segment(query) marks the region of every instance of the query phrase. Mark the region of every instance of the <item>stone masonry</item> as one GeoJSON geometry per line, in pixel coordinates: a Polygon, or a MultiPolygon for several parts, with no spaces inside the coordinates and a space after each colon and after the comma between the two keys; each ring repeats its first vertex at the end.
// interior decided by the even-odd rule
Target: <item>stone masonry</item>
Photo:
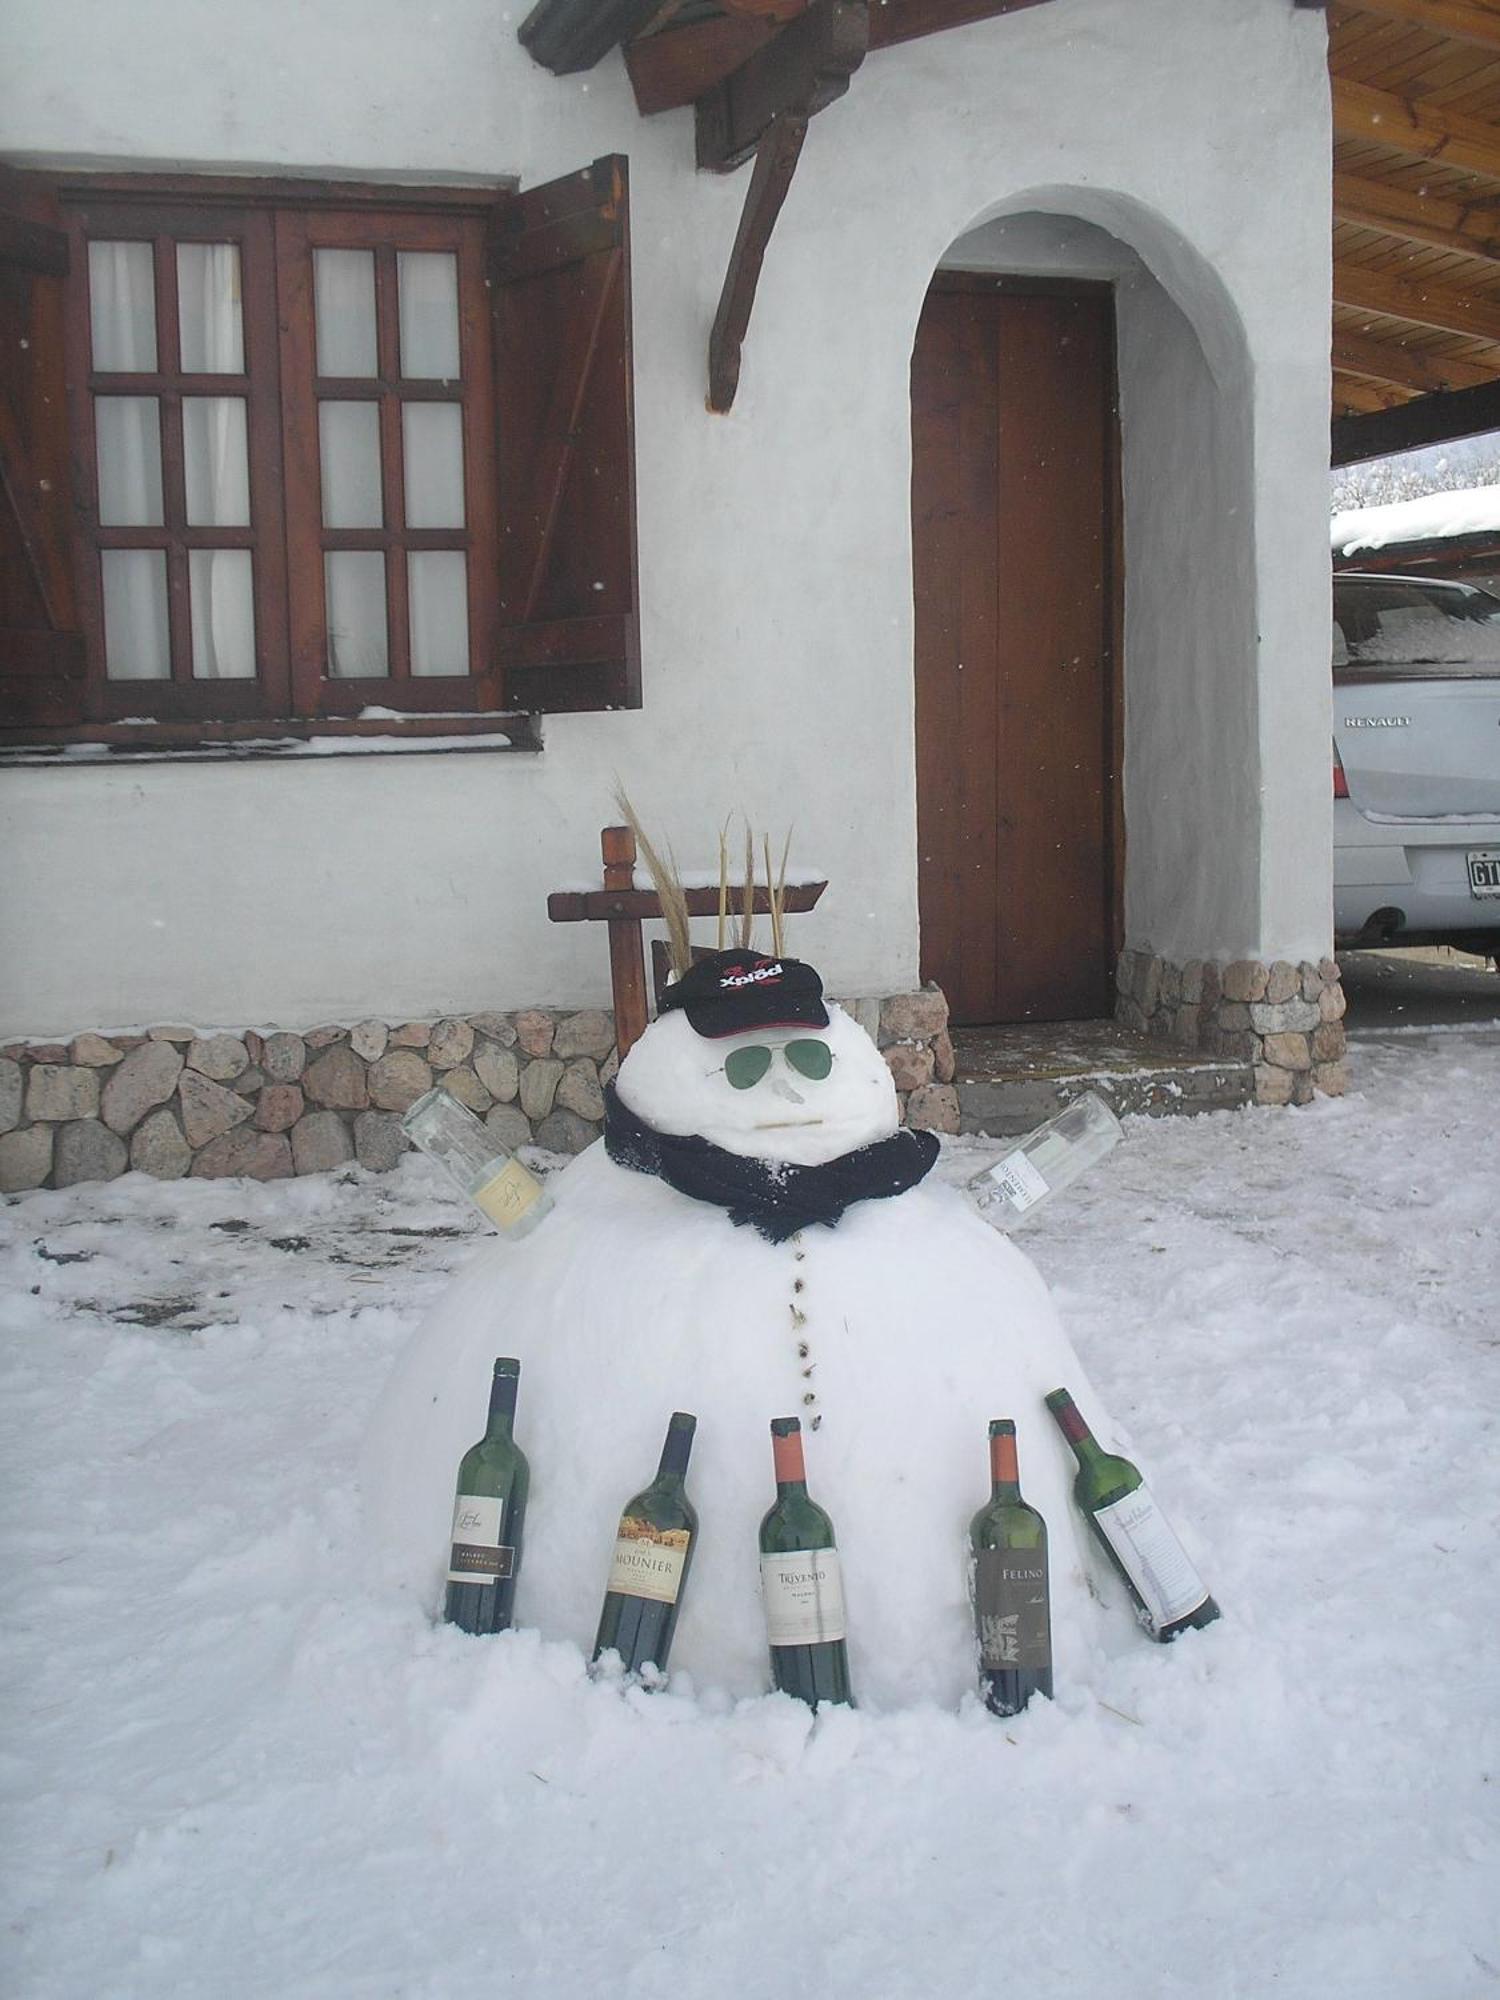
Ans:
{"type": "MultiPolygon", "coordinates": [[[[484,1120],[507,1149],[532,1144],[558,1153],[578,1153],[602,1132],[603,1088],[617,1071],[612,1014],[531,1008],[392,1024],[375,1019],[296,1032],[270,1028],[225,1033],[170,1025],[127,1034],[81,1033],[66,1041],[13,1043],[0,1048],[0,1192],[62,1187],[139,1170],[159,1178],[246,1176],[267,1180],[355,1165],[387,1172],[409,1148],[399,1115],[437,1083],[484,1120]]],[[[935,987],[922,992],[843,1003],[876,1039],[893,1071],[904,1122],[920,1129],[957,1132],[959,1115],[945,999],[935,987]]]]}
{"type": "Polygon", "coordinates": [[[1319,962],[1193,961],[1181,965],[1144,950],[1126,950],[1116,970],[1117,1016],[1126,1026],[1221,1059],[1244,1061],[1252,1066],[1256,1101],[1263,1104],[1307,1104],[1317,1092],[1339,1096],[1346,1087],[1345,999],[1336,962],[1325,958],[1319,962]]]}

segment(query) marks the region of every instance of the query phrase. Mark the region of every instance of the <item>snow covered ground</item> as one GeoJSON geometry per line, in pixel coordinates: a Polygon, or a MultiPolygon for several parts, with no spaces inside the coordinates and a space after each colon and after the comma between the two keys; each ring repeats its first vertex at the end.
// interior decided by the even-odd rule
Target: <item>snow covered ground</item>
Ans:
{"type": "MultiPolygon", "coordinates": [[[[1191,1525],[1225,1618],[1172,1648],[1131,1647],[1094,1682],[1003,1725],[976,1708],[809,1713],[780,1696],[732,1704],[705,1687],[649,1696],[589,1680],[574,1632],[470,1640],[368,1590],[356,1564],[352,1467],[365,1418],[398,1347],[470,1249],[471,1220],[426,1166],[274,1184],[127,1181],[14,1199],[0,1213],[5,1699],[0,1978],[12,2000],[178,2000],[630,1996],[954,2000],[989,1990],[1035,2000],[1100,1988],[1128,2000],[1447,2000],[1500,1993],[1500,1550],[1500,1174],[1500,1025],[1363,1041],[1347,1100],[1128,1126],[1128,1144],[1019,1237],[1044,1271],[1094,1382],[1139,1442],[1170,1512],[1191,1525]]],[[[959,1178],[992,1148],[959,1142],[943,1168],[959,1178]]],[[[893,1560],[924,1560],[891,1522],[893,1560]]]]}

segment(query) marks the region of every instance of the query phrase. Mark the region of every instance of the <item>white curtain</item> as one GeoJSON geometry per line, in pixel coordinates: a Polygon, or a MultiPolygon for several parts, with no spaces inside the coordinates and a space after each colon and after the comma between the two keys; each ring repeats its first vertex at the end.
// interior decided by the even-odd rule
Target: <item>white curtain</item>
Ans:
{"type": "MultiPolygon", "coordinates": [[[[153,373],[157,366],[153,253],[150,242],[92,242],[88,245],[93,368],[102,373],[153,373]]],[[[95,408],[101,523],[111,526],[159,526],[163,520],[159,401],[156,397],[99,396],[95,408]]],[[[105,551],[101,559],[108,678],[114,680],[156,680],[170,678],[165,556],[157,550],[105,551]]]]}
{"type": "MultiPolygon", "coordinates": [[[[250,525],[247,407],[242,396],[184,399],[184,455],[188,528],[250,525]]],[[[253,561],[249,550],[197,550],[189,554],[193,675],[200,679],[253,678],[255,671],[253,561]]],[[[184,373],[241,374],[244,368],[239,252],[236,244],[179,244],[178,281],[181,360],[184,373]]]]}
{"type": "MultiPolygon", "coordinates": [[[[93,361],[98,372],[154,372],[158,366],[153,251],[149,243],[95,241],[89,249],[93,361]]],[[[189,528],[249,525],[247,405],[242,395],[183,398],[184,467],[189,528]]],[[[101,525],[158,526],[163,522],[160,399],[99,395],[95,406],[101,525]]],[[[239,255],[235,244],[183,244],[177,250],[180,364],[184,373],[238,375],[244,371],[239,255]]],[[[193,673],[196,678],[250,678],[255,674],[253,560],[249,550],[189,550],[189,580],[193,673]]],[[[165,555],[158,550],[110,550],[102,557],[108,678],[113,680],[170,678],[165,555]]]]}

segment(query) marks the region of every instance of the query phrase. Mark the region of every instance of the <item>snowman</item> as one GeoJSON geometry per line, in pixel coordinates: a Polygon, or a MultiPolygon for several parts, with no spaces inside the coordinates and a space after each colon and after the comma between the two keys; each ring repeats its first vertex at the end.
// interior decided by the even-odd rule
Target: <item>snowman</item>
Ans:
{"type": "Polygon", "coordinates": [[[670,1412],[691,1410],[699,1419],[688,1484],[700,1531],[672,1649],[671,1670],[742,1697],[769,1687],[766,1635],[759,1595],[757,1524],[774,1497],[769,1420],[794,1414],[803,1423],[809,1492],[831,1516],[841,1553],[854,1698],[879,1708],[930,1700],[952,1706],[976,1680],[967,1583],[967,1523],[989,1496],[987,1421],[1016,1420],[1023,1494],[1048,1523],[1056,1687],[1090,1677],[1094,1657],[1133,1627],[1115,1588],[1095,1589],[1096,1563],[1070,1495],[1075,1464],[1043,1403],[1047,1392],[1066,1385],[1106,1449],[1119,1445],[1031,1261],[981,1220],[962,1193],[931,1179],[939,1141],[901,1127],[891,1070],[862,1026],[825,997],[816,971],[793,958],[741,949],[703,955],[672,986],[607,1093],[606,1135],[553,1179],[554,1212],[526,1239],[489,1243],[457,1278],[396,1365],[366,1438],[360,1474],[374,1554],[389,1578],[434,1610],[441,1600],[456,1464],[482,1429],[493,1357],[521,1359],[516,1437],[532,1466],[516,1621],[588,1647],[596,1627],[621,1506],[650,1480],[670,1412]]]}

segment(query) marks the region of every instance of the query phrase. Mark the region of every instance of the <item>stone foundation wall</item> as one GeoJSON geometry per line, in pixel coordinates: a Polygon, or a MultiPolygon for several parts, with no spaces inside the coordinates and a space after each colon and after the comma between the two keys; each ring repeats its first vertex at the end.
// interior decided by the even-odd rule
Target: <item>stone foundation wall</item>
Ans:
{"type": "Polygon", "coordinates": [[[1123,952],[1116,971],[1117,1017],[1129,1027],[1223,1060],[1244,1060],[1253,1066],[1256,1102],[1266,1104],[1307,1103],[1316,1092],[1338,1096],[1346,1087],[1345,1002],[1338,965],[1330,958],[1319,962],[1193,961],[1181,965],[1141,949],[1123,952]]]}
{"type": "MultiPolygon", "coordinates": [[[[609,1012],[531,1009],[390,1025],[377,1019],[297,1033],[271,1029],[205,1033],[174,1025],[131,1034],[81,1034],[64,1043],[17,1043],[0,1048],[0,1191],[59,1188],[139,1170],[164,1179],[244,1175],[264,1180],[329,1170],[351,1162],[379,1171],[391,1169],[408,1149],[399,1114],[438,1082],[483,1119],[507,1149],[533,1144],[561,1153],[578,1153],[602,1132],[604,1085],[615,1075],[614,1022],[609,1012]]],[[[959,1114],[945,1000],[933,990],[845,1004],[878,1040],[892,1068],[906,1123],[956,1132],[959,1114]]]]}

